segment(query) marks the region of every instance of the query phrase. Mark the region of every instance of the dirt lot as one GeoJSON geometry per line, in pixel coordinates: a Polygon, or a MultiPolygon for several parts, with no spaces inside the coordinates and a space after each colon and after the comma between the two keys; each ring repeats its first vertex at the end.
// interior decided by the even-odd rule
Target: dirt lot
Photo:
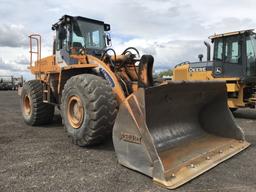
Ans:
{"type": "MultiPolygon", "coordinates": [[[[81,148],[76,146],[71,143],[64,132],[59,114],[55,116],[54,124],[43,127],[30,127],[24,124],[20,113],[19,104],[19,99],[16,92],[4,91],[0,93],[0,192],[16,191],[48,191],[105,191],[116,192],[125,191],[129,192],[136,191],[148,192],[157,191],[168,191],[153,184],[151,179],[148,177],[130,170],[118,164],[112,144],[111,139],[105,145],[93,148],[81,148]]],[[[248,141],[252,143],[251,147],[239,154],[176,190],[174,191],[245,191],[252,192],[256,190],[256,110],[238,110],[235,115],[238,123],[244,130],[248,141]]]]}

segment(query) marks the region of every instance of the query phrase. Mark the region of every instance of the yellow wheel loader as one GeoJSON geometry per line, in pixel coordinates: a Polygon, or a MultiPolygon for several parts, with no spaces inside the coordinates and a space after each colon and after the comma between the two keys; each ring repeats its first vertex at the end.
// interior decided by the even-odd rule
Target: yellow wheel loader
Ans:
{"type": "Polygon", "coordinates": [[[55,106],[60,109],[63,122],[66,131],[76,145],[83,146],[90,146],[103,142],[112,132],[114,147],[119,161],[122,165],[152,177],[155,182],[170,189],[176,188],[248,147],[249,143],[245,141],[243,131],[235,122],[233,117],[227,106],[225,82],[206,81],[194,82],[186,81],[168,83],[164,81],[157,81],[152,77],[153,59],[152,55],[144,55],[140,57],[138,50],[132,47],[125,49],[122,54],[117,55],[114,49],[108,48],[111,40],[109,35],[110,25],[103,22],[82,17],[74,17],[65,15],[51,28],[57,32],[53,48],[53,55],[41,59],[41,35],[34,34],[30,36],[30,44],[31,62],[29,68],[36,78],[25,83],[21,91],[21,108],[25,123],[32,125],[39,125],[52,122],[55,106]],[[32,62],[34,56],[36,61],[32,62]]]}
{"type": "Polygon", "coordinates": [[[176,66],[174,70],[173,80],[217,80],[226,81],[228,100],[228,105],[232,112],[239,108],[245,108],[243,107],[255,108],[256,100],[256,35],[252,29],[250,30],[246,30],[213,35],[209,37],[213,44],[213,59],[211,62],[211,47],[208,42],[204,42],[207,47],[207,62],[202,62],[203,55],[199,55],[200,61],[191,63],[189,62],[185,62],[176,66]]]}

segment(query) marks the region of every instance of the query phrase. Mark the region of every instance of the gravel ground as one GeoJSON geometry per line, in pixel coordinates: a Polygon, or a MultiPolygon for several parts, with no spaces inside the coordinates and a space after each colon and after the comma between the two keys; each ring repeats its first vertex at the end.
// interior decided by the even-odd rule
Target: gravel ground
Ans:
{"type": "MultiPolygon", "coordinates": [[[[27,192],[32,191],[94,191],[127,192],[140,191],[144,192],[163,191],[170,191],[154,185],[149,177],[135,172],[124,167],[118,164],[111,139],[104,145],[93,148],[81,148],[72,144],[68,139],[61,124],[61,117],[56,113],[54,123],[48,126],[40,127],[32,127],[25,125],[22,119],[19,106],[19,98],[16,92],[4,91],[0,93],[0,192],[19,191],[23,191],[27,192]]],[[[234,114],[238,123],[244,130],[248,141],[252,143],[251,147],[227,161],[214,168],[174,191],[184,191],[188,192],[207,191],[246,191],[251,192],[256,191],[256,110],[239,110],[234,114]]]]}

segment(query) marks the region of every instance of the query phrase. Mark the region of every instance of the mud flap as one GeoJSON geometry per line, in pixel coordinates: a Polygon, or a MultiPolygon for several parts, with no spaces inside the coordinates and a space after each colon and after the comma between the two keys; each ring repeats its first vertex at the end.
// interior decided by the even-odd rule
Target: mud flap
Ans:
{"type": "Polygon", "coordinates": [[[113,141],[118,160],[122,165],[152,177],[154,181],[161,185],[171,189],[178,187],[248,147],[249,143],[245,141],[243,131],[236,123],[227,105],[226,87],[225,82],[208,81],[202,82],[193,82],[174,82],[159,86],[142,89],[131,95],[120,105],[119,112],[117,116],[113,131],[113,141]]]}

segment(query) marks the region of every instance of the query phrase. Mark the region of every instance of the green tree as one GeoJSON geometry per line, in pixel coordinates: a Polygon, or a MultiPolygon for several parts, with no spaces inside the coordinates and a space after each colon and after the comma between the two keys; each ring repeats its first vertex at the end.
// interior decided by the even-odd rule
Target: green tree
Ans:
{"type": "Polygon", "coordinates": [[[158,76],[161,78],[164,76],[172,76],[173,74],[173,73],[172,69],[171,69],[164,71],[160,72],[158,76]]]}

